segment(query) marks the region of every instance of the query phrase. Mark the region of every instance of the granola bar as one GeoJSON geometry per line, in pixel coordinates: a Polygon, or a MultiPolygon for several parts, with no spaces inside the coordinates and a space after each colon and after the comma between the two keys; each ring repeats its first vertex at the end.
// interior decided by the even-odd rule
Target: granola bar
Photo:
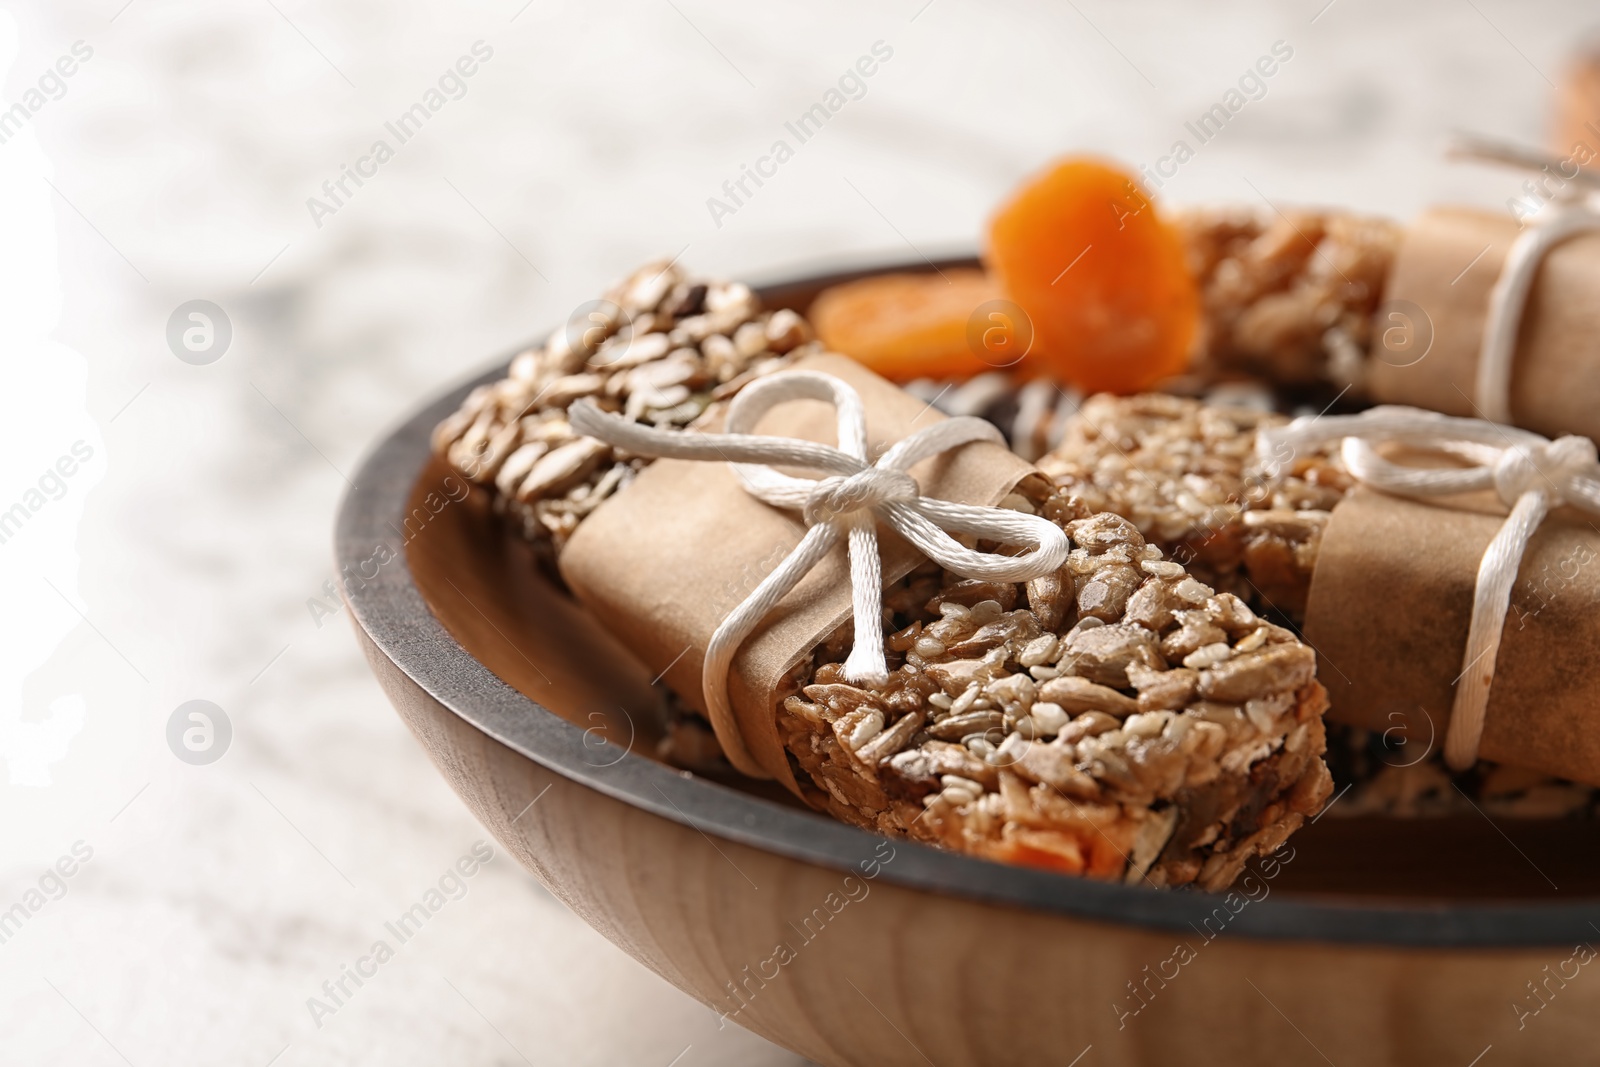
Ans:
{"type": "Polygon", "coordinates": [[[1393,221],[1341,213],[1297,210],[1267,212],[1237,208],[1194,208],[1181,213],[1177,220],[1187,247],[1190,267],[1201,288],[1204,313],[1201,371],[1245,373],[1282,385],[1330,382],[1339,386],[1353,385],[1359,395],[1373,335],[1373,321],[1400,238],[1401,226],[1393,221]]]}
{"type": "Polygon", "coordinates": [[[1288,421],[1281,415],[1243,408],[1213,406],[1161,393],[1128,397],[1092,396],[1068,425],[1063,442],[1038,463],[1062,491],[1083,501],[1088,508],[1124,515],[1149,540],[1192,569],[1201,580],[1241,597],[1258,610],[1276,612],[1296,622],[1302,617],[1322,531],[1332,508],[1354,484],[1330,449],[1280,459],[1277,470],[1267,470],[1256,457],[1256,430],[1288,421]]]}
{"type": "Polygon", "coordinates": [[[473,390],[458,410],[438,425],[431,440],[435,451],[458,473],[490,492],[495,508],[513,518],[546,559],[553,559],[586,515],[625,484],[650,460],[620,453],[602,442],[574,432],[565,418],[568,405],[589,396],[604,408],[661,426],[690,427],[755,377],[779,369],[802,350],[815,347],[809,325],[791,310],[764,311],[747,285],[694,278],[673,263],[649,263],[598,300],[582,307],[565,329],[513,358],[507,377],[473,390]]]}
{"type": "Polygon", "coordinates": [[[1323,761],[1325,690],[1314,678],[1315,655],[1289,631],[1257,617],[1240,599],[1195,580],[1119,516],[1095,514],[1035,477],[1005,504],[1043,514],[1062,524],[1076,546],[1062,572],[1021,585],[962,580],[928,564],[886,592],[886,607],[896,631],[886,641],[892,674],[880,688],[847,684],[841,666],[851,638],[848,623],[793,675],[795,694],[782,701],[778,725],[808,803],[846,822],[980,856],[1102,879],[1215,889],[1229,885],[1251,856],[1273,850],[1325,802],[1332,783],[1323,761]]]}
{"type": "MultiPolygon", "coordinates": [[[[1235,593],[1257,610],[1301,621],[1323,529],[1331,510],[1354,483],[1328,449],[1289,458],[1273,473],[1256,458],[1256,430],[1284,423],[1283,416],[1156,394],[1125,397],[1091,397],[1067,428],[1065,442],[1038,462],[1060,490],[1088,509],[1112,511],[1129,519],[1146,537],[1204,581],[1235,593]]],[[[1420,757],[1392,738],[1330,723],[1327,759],[1338,783],[1351,786],[1332,813],[1339,815],[1425,816],[1472,813],[1474,805],[1498,817],[1594,816],[1600,813],[1600,790],[1523,769],[1483,762],[1461,775],[1450,772],[1437,748],[1420,757]]]]}

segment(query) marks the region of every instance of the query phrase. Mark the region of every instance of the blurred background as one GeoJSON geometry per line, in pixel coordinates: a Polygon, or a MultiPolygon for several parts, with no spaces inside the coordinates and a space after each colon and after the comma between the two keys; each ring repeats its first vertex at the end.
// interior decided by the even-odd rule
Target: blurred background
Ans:
{"type": "Polygon", "coordinates": [[[1283,60],[1262,90],[1156,192],[1163,202],[1334,205],[1404,219],[1442,200],[1504,209],[1527,175],[1442,158],[1452,130],[1555,147],[1555,99],[1595,9],[1587,2],[1303,0],[1277,4],[1079,1],[1062,4],[916,0],[741,5],[665,0],[600,5],[537,0],[378,3],[373,0],[65,0],[0,8],[0,633],[0,1063],[93,1065],[796,1064],[800,1060],[715,1017],[600,938],[497,850],[468,877],[448,877],[486,836],[428,762],[370,677],[330,586],[332,514],[366,448],[420,401],[510,352],[649,257],[678,256],[696,271],[759,280],[794,269],[971,250],[993,206],[1021,177],[1068,150],[1152,165],[1265,54],[1283,60]],[[827,125],[731,214],[708,204],[874,45],[891,56],[827,125]],[[431,889],[448,903],[331,1014],[308,1007],[431,889]],[[388,127],[418,103],[439,105],[397,135],[388,127]]]}

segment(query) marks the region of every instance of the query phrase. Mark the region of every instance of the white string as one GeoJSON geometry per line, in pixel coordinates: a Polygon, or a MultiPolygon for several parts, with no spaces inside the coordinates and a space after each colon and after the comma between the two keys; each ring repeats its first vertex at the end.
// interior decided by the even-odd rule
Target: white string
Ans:
{"type": "Polygon", "coordinates": [[[1499,423],[1511,423],[1510,394],[1514,356],[1523,313],[1540,266],[1550,249],[1575,235],[1600,229],[1600,215],[1587,199],[1554,201],[1539,212],[1513,242],[1490,296],[1477,369],[1475,391],[1480,412],[1486,419],[1499,423]]]}
{"type": "Polygon", "coordinates": [[[882,684],[888,677],[883,649],[882,570],[875,525],[880,520],[947,571],[981,580],[1022,582],[1054,572],[1063,565],[1071,546],[1064,531],[1048,519],[1007,509],[960,504],[922,497],[916,480],[907,471],[922,460],[975,441],[1004,442],[998,430],[980,418],[947,418],[899,441],[874,464],[868,463],[865,409],[856,390],[834,375],[811,371],[785,371],[757,379],[738,393],[730,405],[724,434],[657,430],[602,411],[587,398],[571,406],[568,417],[574,430],[638,455],[728,462],[749,493],[772,506],[800,511],[808,529],[799,544],[715,630],[706,652],[701,684],[708,715],[726,754],[737,769],[754,777],[770,776],[751,756],[727,701],[727,674],[735,651],[785,595],[847,535],[855,640],[844,666],[845,677],[856,684],[882,684]],[[810,441],[750,434],[760,417],[779,403],[800,399],[830,401],[837,411],[837,448],[810,441]],[[1001,544],[1027,548],[1021,555],[1007,556],[968,549],[948,533],[967,533],[1001,544]],[[821,480],[789,476],[772,468],[775,464],[823,471],[821,480]]]}
{"type": "Polygon", "coordinates": [[[1422,498],[1493,489],[1511,511],[1479,563],[1468,637],[1446,737],[1445,756],[1452,769],[1463,770],[1475,764],[1512,588],[1528,543],[1551,509],[1570,504],[1600,516],[1600,472],[1595,443],[1585,437],[1565,436],[1552,441],[1534,433],[1481,420],[1452,417],[1408,407],[1381,406],[1353,416],[1305,417],[1258,434],[1258,456],[1276,471],[1283,467],[1282,445],[1294,450],[1342,440],[1341,456],[1350,473],[1363,484],[1400,497],[1422,498]],[[1476,464],[1465,468],[1434,469],[1403,466],[1384,458],[1374,445],[1396,443],[1449,454],[1476,464]]]}

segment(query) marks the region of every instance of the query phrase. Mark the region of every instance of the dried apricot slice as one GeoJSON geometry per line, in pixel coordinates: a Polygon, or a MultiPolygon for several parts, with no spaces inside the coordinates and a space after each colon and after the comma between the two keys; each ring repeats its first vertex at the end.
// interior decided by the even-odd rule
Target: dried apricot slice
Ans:
{"type": "Polygon", "coordinates": [[[1077,385],[1086,391],[1136,392],[1185,369],[1200,320],[1199,290],[1188,268],[1181,234],[1164,220],[1131,177],[1105,162],[1071,157],[1025,183],[995,215],[990,226],[985,260],[1007,294],[1031,318],[1035,342],[1024,368],[1077,385]]]}
{"type": "Polygon", "coordinates": [[[946,269],[938,273],[900,273],[872,276],[823,290],[807,312],[820,340],[828,348],[853,357],[887,379],[903,382],[919,378],[967,377],[994,368],[998,363],[981,359],[968,342],[969,321],[980,306],[1001,296],[997,286],[983,271],[968,269],[946,269]]]}

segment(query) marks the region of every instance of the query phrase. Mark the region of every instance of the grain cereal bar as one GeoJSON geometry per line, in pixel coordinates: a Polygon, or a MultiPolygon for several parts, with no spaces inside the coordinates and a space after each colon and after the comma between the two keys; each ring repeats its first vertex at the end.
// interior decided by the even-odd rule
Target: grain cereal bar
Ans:
{"type": "Polygon", "coordinates": [[[802,351],[815,347],[808,324],[791,310],[763,311],[755,294],[744,284],[698,280],[671,263],[649,263],[541,344],[516,355],[505,378],[474,388],[456,412],[437,425],[431,444],[454,470],[490,492],[496,509],[514,517],[547,561],[553,559],[584,517],[628,482],[649,460],[621,454],[599,440],[574,433],[566,419],[567,406],[581,397],[593,397],[600,407],[660,426],[689,427],[755,377],[776,370],[802,351]]]}
{"type": "MultiPolygon", "coordinates": [[[[1301,623],[1322,531],[1332,509],[1353,484],[1329,449],[1279,459],[1276,473],[1256,457],[1256,430],[1285,423],[1282,416],[1157,394],[1127,397],[1093,396],[1067,426],[1062,444],[1038,463],[1058,489],[1086,508],[1121,514],[1164,553],[1185,561],[1197,577],[1238,595],[1255,609],[1301,623]]],[[[1338,780],[1353,784],[1334,814],[1415,817],[1471,813],[1473,804],[1498,817],[1593,817],[1600,813],[1600,789],[1485,760],[1459,776],[1447,769],[1438,750],[1421,757],[1375,732],[1329,723],[1328,760],[1338,780]]]]}
{"type": "Polygon", "coordinates": [[[1330,449],[1280,458],[1274,472],[1256,457],[1256,429],[1288,422],[1283,416],[1245,408],[1204,405],[1198,401],[1156,393],[1127,397],[1091,397],[1067,425],[1063,442],[1039,461],[1039,467],[1063,491],[1093,510],[1121,514],[1162,551],[1187,564],[1200,579],[1237,595],[1260,611],[1277,612],[1296,623],[1301,619],[1323,527],[1331,510],[1354,484],[1330,449]]]}
{"type": "Polygon", "coordinates": [[[1190,268],[1201,289],[1203,312],[1201,371],[1213,373],[1248,373],[1281,385],[1331,383],[1360,395],[1373,337],[1373,321],[1403,229],[1393,221],[1344,213],[1290,209],[1284,212],[1237,208],[1200,207],[1183,210],[1175,219],[1186,246],[1190,268]]]}
{"type": "Polygon", "coordinates": [[[1257,617],[1237,596],[1212,590],[1169,560],[1125,519],[1089,509],[1033,476],[1002,505],[1043,514],[1062,525],[1075,546],[1062,572],[1021,585],[959,579],[928,563],[886,592],[890,678],[879,688],[847,684],[841,666],[851,643],[848,623],[792,675],[794,694],[782,701],[778,725],[808,802],[843,821],[989,858],[1108,880],[1217,888],[1230,884],[1251,856],[1272,851],[1325,802],[1332,782],[1323,761],[1325,690],[1314,678],[1315,656],[1290,631],[1257,617]]]}

